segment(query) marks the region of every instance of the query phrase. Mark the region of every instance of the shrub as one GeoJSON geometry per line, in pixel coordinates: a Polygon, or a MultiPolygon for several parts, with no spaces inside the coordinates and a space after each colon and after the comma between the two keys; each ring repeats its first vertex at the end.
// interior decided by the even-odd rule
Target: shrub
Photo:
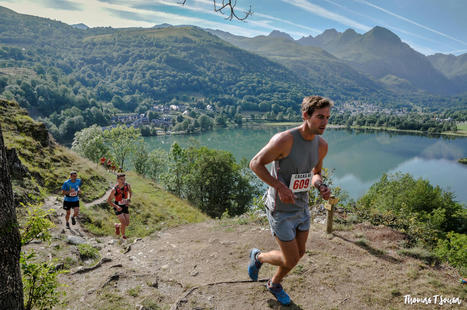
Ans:
{"type": "Polygon", "coordinates": [[[95,259],[99,257],[99,253],[97,249],[94,247],[88,244],[80,244],[77,246],[80,256],[80,258],[83,260],[91,259],[95,259]]]}
{"type": "Polygon", "coordinates": [[[435,252],[439,257],[447,261],[452,265],[460,269],[461,273],[464,273],[464,277],[467,272],[467,235],[453,232],[449,232],[446,239],[442,240],[438,240],[438,243],[435,252]]]}

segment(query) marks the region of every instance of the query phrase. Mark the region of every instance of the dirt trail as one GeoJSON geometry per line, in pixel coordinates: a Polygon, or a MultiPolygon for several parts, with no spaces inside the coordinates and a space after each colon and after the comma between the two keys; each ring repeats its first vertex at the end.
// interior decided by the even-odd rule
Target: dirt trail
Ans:
{"type": "MultiPolygon", "coordinates": [[[[266,290],[263,282],[249,282],[246,270],[249,250],[253,247],[268,250],[277,248],[266,224],[248,223],[234,219],[191,224],[165,230],[143,239],[129,239],[125,241],[111,237],[95,237],[87,233],[77,224],[67,233],[81,236],[89,243],[100,249],[101,265],[92,271],[80,273],[84,267],[73,267],[70,273],[61,276],[60,281],[67,285],[64,309],[273,309],[408,309],[404,302],[404,294],[422,298],[437,295],[463,298],[463,305],[444,305],[443,309],[462,309],[467,301],[467,289],[458,284],[458,274],[455,270],[445,266],[433,268],[417,260],[396,254],[403,236],[385,227],[358,225],[349,231],[339,231],[330,236],[324,233],[325,225],[314,223],[311,228],[305,256],[286,278],[283,284],[295,303],[288,308],[278,304],[266,290]],[[228,281],[238,281],[238,283],[216,283],[228,281]]],[[[45,203],[63,213],[56,218],[62,222],[64,213],[60,203],[54,197],[45,203]]],[[[274,268],[265,264],[260,273],[261,280],[273,276],[274,268]]],[[[54,233],[63,233],[64,223],[58,223],[54,233]]],[[[426,309],[427,305],[410,305],[410,309],[426,309]]],[[[73,252],[72,245],[66,252],[73,252]]]]}

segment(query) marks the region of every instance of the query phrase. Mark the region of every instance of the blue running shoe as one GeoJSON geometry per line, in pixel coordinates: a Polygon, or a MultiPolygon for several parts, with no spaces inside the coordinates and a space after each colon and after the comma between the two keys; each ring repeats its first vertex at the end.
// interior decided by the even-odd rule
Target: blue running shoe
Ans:
{"type": "Polygon", "coordinates": [[[266,284],[267,289],[271,292],[280,304],[285,305],[289,305],[291,302],[291,300],[287,293],[284,291],[281,284],[275,284],[270,283],[270,279],[266,284]]]}
{"type": "Polygon", "coordinates": [[[257,260],[256,257],[260,252],[260,250],[255,248],[253,248],[250,252],[250,261],[248,267],[248,273],[250,277],[253,281],[257,281],[258,279],[258,275],[259,271],[260,267],[261,269],[262,263],[257,260]]]}

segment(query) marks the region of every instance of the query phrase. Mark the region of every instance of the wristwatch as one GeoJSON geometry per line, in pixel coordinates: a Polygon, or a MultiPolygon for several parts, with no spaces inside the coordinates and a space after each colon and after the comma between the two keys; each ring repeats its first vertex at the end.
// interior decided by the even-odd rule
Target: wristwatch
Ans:
{"type": "Polygon", "coordinates": [[[316,188],[321,192],[321,187],[323,186],[327,188],[328,187],[327,184],[326,184],[322,182],[320,182],[316,188]]]}

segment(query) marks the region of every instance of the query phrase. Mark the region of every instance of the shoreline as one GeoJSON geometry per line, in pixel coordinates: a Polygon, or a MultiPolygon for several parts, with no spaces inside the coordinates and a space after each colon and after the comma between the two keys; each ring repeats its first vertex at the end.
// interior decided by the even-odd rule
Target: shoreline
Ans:
{"type": "MultiPolygon", "coordinates": [[[[400,129],[383,127],[363,126],[353,126],[349,127],[342,125],[331,124],[327,126],[327,128],[336,129],[366,130],[377,130],[379,131],[409,133],[427,135],[434,136],[439,135],[457,137],[467,137],[467,131],[450,132],[450,131],[438,133],[428,133],[427,131],[411,130],[400,129]]],[[[205,131],[197,131],[189,133],[181,131],[173,132],[158,132],[155,136],[178,135],[185,135],[200,134],[218,129],[219,128],[240,128],[244,127],[248,128],[261,127],[290,126],[290,127],[299,125],[303,122],[281,121],[282,122],[259,121],[247,121],[241,126],[237,126],[215,127],[213,129],[205,131]]],[[[154,137],[152,136],[146,136],[149,137],[154,137]]]]}

